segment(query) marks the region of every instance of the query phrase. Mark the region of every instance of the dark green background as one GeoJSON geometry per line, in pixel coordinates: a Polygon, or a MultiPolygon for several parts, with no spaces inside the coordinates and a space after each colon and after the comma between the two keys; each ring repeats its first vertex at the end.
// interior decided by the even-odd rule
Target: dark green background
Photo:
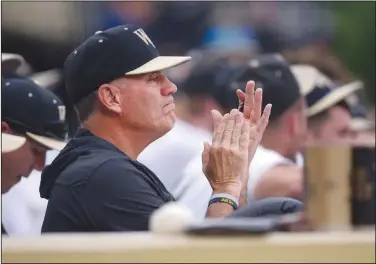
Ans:
{"type": "Polygon", "coordinates": [[[375,2],[354,2],[331,2],[337,27],[334,48],[335,52],[342,61],[350,70],[356,76],[363,80],[366,86],[365,97],[366,103],[373,105],[375,104],[375,24],[375,2]]]}

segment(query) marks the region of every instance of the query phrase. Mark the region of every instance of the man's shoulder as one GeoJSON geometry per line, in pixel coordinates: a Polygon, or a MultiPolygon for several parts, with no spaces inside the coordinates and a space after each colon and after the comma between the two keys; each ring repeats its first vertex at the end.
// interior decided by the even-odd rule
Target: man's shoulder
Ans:
{"type": "Polygon", "coordinates": [[[155,174],[145,166],[139,162],[128,159],[112,159],[107,161],[103,163],[94,170],[91,176],[90,181],[91,184],[121,185],[128,191],[140,190],[144,189],[144,190],[148,189],[162,196],[169,196],[168,192],[155,174]]]}
{"type": "Polygon", "coordinates": [[[130,163],[125,156],[118,155],[115,153],[108,151],[100,151],[100,153],[96,152],[90,152],[83,155],[78,156],[75,161],[65,168],[61,174],[57,179],[56,182],[65,185],[76,185],[79,183],[87,182],[94,175],[98,173],[102,173],[103,169],[107,171],[109,175],[113,175],[117,170],[123,170],[124,168],[131,167],[130,163]]]}
{"type": "Polygon", "coordinates": [[[132,180],[142,178],[148,173],[140,167],[143,165],[139,165],[136,162],[126,158],[120,157],[113,157],[110,159],[104,160],[93,169],[91,175],[91,180],[95,180],[104,177],[107,179],[116,178],[114,179],[120,178],[124,180],[132,180]]]}

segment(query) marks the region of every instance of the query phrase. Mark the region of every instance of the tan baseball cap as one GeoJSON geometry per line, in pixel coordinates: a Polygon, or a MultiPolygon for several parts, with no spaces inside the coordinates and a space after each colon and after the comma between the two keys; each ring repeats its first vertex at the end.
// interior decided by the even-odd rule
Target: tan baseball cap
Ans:
{"type": "Polygon", "coordinates": [[[363,88],[363,83],[360,81],[356,81],[345,84],[340,86],[336,86],[329,78],[315,68],[309,65],[292,65],[291,69],[300,87],[300,91],[302,95],[306,97],[308,107],[307,112],[308,116],[313,116],[328,109],[333,106],[347,98],[355,92],[363,88]]]}
{"type": "Polygon", "coordinates": [[[1,138],[2,136],[1,152],[4,153],[10,152],[15,150],[23,146],[26,141],[26,138],[19,136],[12,135],[10,134],[2,133],[1,138]]]}
{"type": "Polygon", "coordinates": [[[2,72],[2,75],[11,74],[15,73],[20,66],[25,62],[25,60],[22,56],[18,54],[8,53],[2,53],[2,64],[1,68],[2,72]]]}

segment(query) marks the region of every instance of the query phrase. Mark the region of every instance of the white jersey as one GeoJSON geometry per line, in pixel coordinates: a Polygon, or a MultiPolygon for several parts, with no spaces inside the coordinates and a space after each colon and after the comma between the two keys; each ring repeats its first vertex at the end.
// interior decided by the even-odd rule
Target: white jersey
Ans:
{"type": "Polygon", "coordinates": [[[183,175],[183,171],[188,163],[195,155],[203,150],[203,142],[206,141],[211,142],[211,134],[204,130],[191,125],[181,120],[177,120],[172,130],[165,135],[148,146],[139,156],[137,160],[147,166],[151,170],[152,170],[165,186],[170,193],[175,197],[178,195],[177,190],[184,180],[183,175]]]}
{"type": "MultiPolygon", "coordinates": [[[[187,166],[183,177],[184,181],[177,191],[178,195],[177,198],[179,202],[185,205],[192,210],[192,211],[197,218],[204,218],[207,210],[209,200],[212,194],[212,189],[208,181],[202,171],[202,162],[201,153],[195,156],[189,163],[187,166]]],[[[295,164],[290,160],[285,158],[276,152],[265,148],[261,146],[259,146],[251,163],[249,172],[248,191],[248,201],[252,200],[254,187],[257,182],[267,171],[276,166],[282,164],[295,164]]],[[[303,166],[303,156],[298,152],[297,161],[298,166],[303,166]]]]}
{"type": "MultiPolygon", "coordinates": [[[[33,170],[28,178],[22,178],[20,182],[10,189],[10,191],[2,195],[2,223],[9,236],[16,235],[40,235],[43,222],[48,201],[40,197],[39,188],[41,177],[41,172],[33,170]]],[[[52,150],[47,152],[46,157],[46,165],[50,164],[59,152],[54,150],[52,150]]]]}
{"type": "Polygon", "coordinates": [[[298,153],[296,156],[296,164],[291,160],[284,157],[275,151],[259,146],[256,151],[255,155],[251,163],[249,172],[250,174],[248,184],[248,199],[251,200],[253,199],[253,195],[254,189],[257,183],[267,171],[279,165],[293,165],[295,164],[302,168],[304,162],[302,154],[298,153]]]}

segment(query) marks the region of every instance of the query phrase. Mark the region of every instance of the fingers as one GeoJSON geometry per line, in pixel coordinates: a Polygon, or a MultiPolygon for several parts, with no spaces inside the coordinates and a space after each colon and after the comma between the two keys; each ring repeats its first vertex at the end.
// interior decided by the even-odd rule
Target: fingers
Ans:
{"type": "Polygon", "coordinates": [[[229,114],[225,114],[221,121],[219,125],[218,125],[216,130],[214,130],[214,133],[212,141],[212,145],[213,147],[217,147],[221,144],[223,136],[227,123],[228,117],[229,119],[229,114]]]}
{"type": "Polygon", "coordinates": [[[271,104],[267,104],[264,109],[264,111],[260,119],[257,124],[257,128],[259,133],[263,134],[268,124],[271,111],[272,106],[271,104]]]}
{"type": "Polygon", "coordinates": [[[221,122],[222,118],[223,118],[220,112],[216,110],[212,110],[211,112],[213,121],[213,131],[215,131],[218,127],[221,122]]]}
{"type": "Polygon", "coordinates": [[[254,102],[254,88],[255,84],[253,81],[249,81],[246,86],[245,96],[244,101],[244,108],[243,112],[244,116],[245,119],[249,119],[251,118],[251,114],[254,102]]]}
{"type": "Polygon", "coordinates": [[[221,146],[226,147],[230,147],[231,143],[231,139],[233,134],[235,123],[235,116],[236,116],[238,112],[236,109],[232,109],[230,113],[229,117],[227,121],[226,127],[223,135],[222,142],[221,146]]]}
{"type": "Polygon", "coordinates": [[[235,149],[238,150],[239,148],[239,141],[241,136],[243,123],[244,123],[244,118],[242,113],[238,112],[237,112],[235,116],[235,124],[233,132],[231,139],[231,149],[235,149]]]}
{"type": "Polygon", "coordinates": [[[244,121],[242,126],[240,139],[239,142],[239,149],[242,153],[244,151],[248,151],[249,146],[250,128],[250,121],[244,118],[244,121]]]}
{"type": "Polygon", "coordinates": [[[262,111],[262,104],[263,92],[261,88],[257,88],[255,92],[253,110],[252,108],[251,121],[255,124],[257,124],[260,119],[262,111]]]}

